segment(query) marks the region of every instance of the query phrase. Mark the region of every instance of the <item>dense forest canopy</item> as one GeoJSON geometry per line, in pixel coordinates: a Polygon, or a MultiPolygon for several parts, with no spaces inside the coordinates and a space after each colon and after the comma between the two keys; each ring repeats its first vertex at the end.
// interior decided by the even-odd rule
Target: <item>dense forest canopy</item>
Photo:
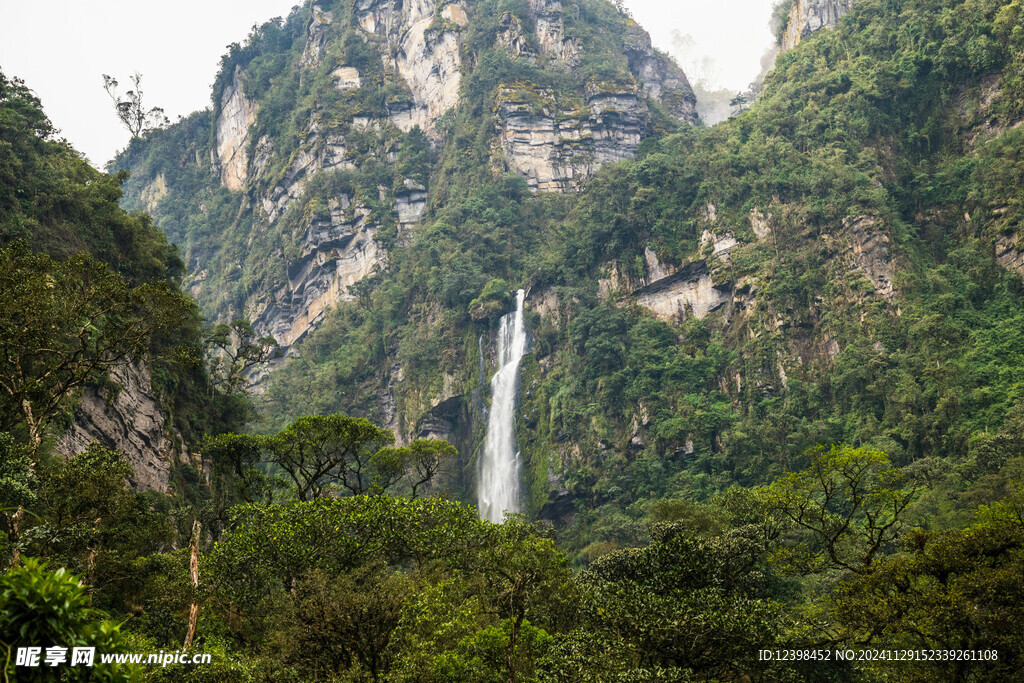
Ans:
{"type": "MultiPolygon", "coordinates": [[[[386,41],[359,13],[380,3],[317,2],[258,28],[225,56],[209,110],[133,140],[106,175],[91,168],[54,131],[30,89],[9,75],[0,76],[0,390],[0,487],[6,572],[0,579],[0,643],[93,645],[103,652],[199,651],[213,654],[212,665],[102,671],[113,680],[358,681],[1017,680],[1024,669],[1024,263],[1020,241],[1024,193],[1024,4],[1019,0],[858,0],[833,28],[812,33],[780,55],[750,110],[711,128],[688,120],[693,97],[626,15],[604,0],[568,2],[440,2],[425,31],[427,52],[456,47],[460,77],[453,106],[406,129],[395,123],[421,105],[386,41]],[[497,525],[481,520],[472,504],[497,324],[524,288],[531,349],[523,361],[517,417],[525,512],[497,525]],[[148,367],[168,432],[179,442],[165,490],[139,490],[133,463],[109,444],[92,443],[72,456],[59,448],[91,391],[116,403],[120,366],[148,367]],[[587,144],[596,130],[636,153],[591,166],[550,193],[517,161],[512,127],[551,120],[587,144]],[[356,244],[375,260],[294,339],[281,321],[312,267],[356,244]],[[971,660],[838,661],[835,650],[968,650],[971,660]],[[216,161],[232,118],[247,166],[216,161]],[[833,653],[827,661],[764,659],[762,649],[833,653]]],[[[602,151],[561,141],[556,147],[576,164],[602,151]]]]}

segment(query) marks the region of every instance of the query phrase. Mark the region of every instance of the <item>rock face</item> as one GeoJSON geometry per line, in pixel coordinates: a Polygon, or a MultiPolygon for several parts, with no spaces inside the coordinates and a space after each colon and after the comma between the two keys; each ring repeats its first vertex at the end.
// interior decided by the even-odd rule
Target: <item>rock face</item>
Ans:
{"type": "Polygon", "coordinates": [[[401,228],[408,228],[417,223],[422,218],[426,211],[428,195],[426,187],[406,178],[403,188],[396,192],[395,199],[395,208],[401,228]]]}
{"type": "MultiPolygon", "coordinates": [[[[436,136],[436,120],[458,103],[462,67],[457,31],[470,21],[464,7],[454,2],[441,7],[431,0],[358,0],[354,15],[366,39],[378,45],[385,70],[399,75],[409,89],[411,103],[389,106],[387,119],[356,116],[350,126],[325,130],[314,111],[303,145],[292,154],[288,168],[274,184],[257,187],[258,223],[273,231],[292,202],[302,198],[311,179],[319,172],[358,168],[346,139],[352,132],[375,133],[389,123],[406,132],[417,126],[436,136]]],[[[257,292],[246,301],[246,313],[261,334],[272,334],[286,350],[314,329],[332,305],[355,298],[350,288],[381,265],[386,255],[375,239],[380,226],[369,218],[371,210],[346,194],[330,198],[328,215],[308,219],[304,230],[292,236],[299,254],[286,262],[287,282],[273,291],[257,292]]],[[[224,186],[235,191],[244,188],[247,178],[261,178],[278,153],[269,138],[261,137],[257,143],[251,165],[246,157],[249,129],[257,108],[246,100],[240,84],[245,75],[239,71],[223,95],[223,112],[218,125],[218,149],[224,186]]],[[[312,69],[328,58],[330,41],[344,30],[340,18],[314,4],[301,66],[312,69]]],[[[394,209],[401,231],[420,221],[427,207],[428,188],[408,180],[394,192],[394,209]]],[[[341,65],[331,71],[331,83],[343,92],[362,88],[363,78],[356,67],[341,65]]]]}
{"type": "Polygon", "coordinates": [[[149,367],[134,364],[120,367],[111,373],[111,381],[116,387],[88,387],[84,390],[74,423],[55,448],[57,454],[67,457],[83,452],[91,444],[95,442],[124,453],[134,470],[133,487],[143,490],[150,489],[164,492],[168,491],[170,465],[180,453],[168,435],[169,429],[166,416],[153,392],[149,367]]]}
{"type": "Polygon", "coordinates": [[[644,93],[662,105],[673,116],[679,121],[694,124],[699,121],[696,109],[696,98],[685,74],[670,58],[654,50],[649,34],[638,25],[632,23],[625,38],[625,49],[631,71],[641,86],[644,93]]]}
{"type": "MultiPolygon", "coordinates": [[[[507,166],[524,177],[535,192],[564,192],[578,189],[602,164],[633,158],[651,119],[646,98],[650,98],[681,123],[697,124],[696,99],[685,75],[670,59],[654,50],[648,33],[631,21],[623,41],[623,49],[633,80],[632,85],[614,84],[588,85],[582,102],[560,102],[550,90],[523,83],[502,87],[497,94],[495,110],[498,118],[498,142],[507,166]]],[[[562,3],[557,0],[528,0],[528,19],[534,23],[535,50],[520,18],[507,12],[501,17],[496,41],[514,59],[537,60],[570,70],[578,66],[582,47],[565,35],[562,3]]]]}
{"type": "Polygon", "coordinates": [[[996,241],[996,259],[999,264],[1005,268],[1015,272],[1024,279],[1024,252],[1018,250],[1016,235],[999,235],[996,241]]]}
{"type": "Polygon", "coordinates": [[[534,22],[535,30],[541,54],[548,58],[565,62],[570,66],[576,66],[580,49],[574,40],[565,37],[564,28],[563,8],[560,0],[528,0],[528,8],[529,18],[534,22]]]}
{"type": "Polygon", "coordinates": [[[638,151],[647,116],[647,106],[636,92],[589,92],[585,107],[581,110],[560,110],[549,91],[506,88],[498,93],[498,140],[510,168],[524,177],[533,191],[562,192],[577,188],[604,163],[632,158],[638,151]]]}
{"type": "Polygon", "coordinates": [[[891,258],[891,240],[873,217],[861,216],[848,222],[846,226],[849,235],[852,258],[855,267],[866,275],[874,285],[876,294],[891,302],[894,295],[894,268],[891,258]]]}
{"type": "Polygon", "coordinates": [[[216,150],[223,186],[232,191],[238,191],[244,188],[248,175],[248,153],[249,131],[256,118],[258,107],[245,96],[243,85],[244,73],[239,66],[235,71],[232,81],[221,95],[221,109],[216,128],[217,142],[216,150]]]}
{"type": "MultiPolygon", "coordinates": [[[[654,313],[656,317],[667,322],[680,322],[691,315],[701,319],[724,306],[734,303],[735,293],[732,284],[719,285],[714,282],[706,260],[697,260],[678,268],[670,264],[661,263],[655,253],[649,249],[645,249],[645,276],[638,280],[622,274],[616,264],[610,264],[608,277],[599,281],[599,296],[603,299],[615,298],[626,301],[633,301],[654,313]]],[[[730,232],[717,238],[709,232],[705,232],[705,248],[709,247],[715,257],[727,262],[729,258],[729,253],[738,243],[730,232]]]]}
{"type": "Polygon", "coordinates": [[[290,347],[300,340],[321,321],[326,311],[336,303],[355,299],[349,288],[374,271],[383,257],[374,238],[378,226],[367,221],[370,211],[366,207],[354,207],[349,197],[344,195],[330,204],[328,216],[312,220],[300,238],[299,257],[289,262],[287,270],[287,283],[268,298],[252,302],[253,324],[262,333],[271,333],[284,348],[290,347]]]}
{"type": "MultiPolygon", "coordinates": [[[[437,8],[433,0],[357,0],[356,13],[359,25],[366,33],[381,37],[386,41],[385,63],[400,74],[410,89],[414,103],[412,111],[404,110],[394,113],[396,126],[409,131],[415,124],[431,131],[439,117],[458,103],[461,80],[461,58],[457,33],[441,22],[441,28],[436,28],[435,14],[437,8]]],[[[463,6],[456,3],[442,7],[441,18],[461,28],[468,24],[468,17],[463,6]]]]}
{"type": "Polygon", "coordinates": [[[854,0],[796,0],[792,6],[786,32],[782,44],[782,50],[790,50],[797,46],[803,38],[820,29],[833,27],[850,9],[854,0]]]}
{"type": "Polygon", "coordinates": [[[158,205],[161,200],[167,195],[168,191],[165,174],[161,172],[157,174],[153,181],[148,184],[141,193],[140,198],[146,208],[147,211],[152,212],[158,205]]]}
{"type": "Polygon", "coordinates": [[[325,11],[315,3],[311,8],[312,18],[308,31],[308,36],[303,55],[302,62],[303,66],[310,68],[318,66],[321,62],[325,52],[333,18],[333,12],[325,11]]]}
{"type": "Polygon", "coordinates": [[[681,269],[672,275],[660,279],[634,293],[637,303],[651,311],[660,319],[668,321],[679,321],[691,314],[700,319],[732,301],[731,288],[719,288],[714,284],[704,261],[697,261],[681,269]]]}

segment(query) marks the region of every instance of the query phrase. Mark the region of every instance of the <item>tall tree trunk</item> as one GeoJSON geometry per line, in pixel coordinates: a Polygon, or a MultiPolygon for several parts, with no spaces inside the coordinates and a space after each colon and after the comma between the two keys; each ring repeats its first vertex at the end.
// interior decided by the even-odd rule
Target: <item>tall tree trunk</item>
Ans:
{"type": "Polygon", "coordinates": [[[20,526],[25,514],[25,507],[19,506],[17,510],[9,519],[8,539],[12,548],[12,567],[17,567],[21,565],[21,554],[19,546],[20,536],[20,526]]]}
{"type": "MultiPolygon", "coordinates": [[[[193,526],[191,543],[190,566],[190,570],[191,578],[194,589],[198,590],[199,581],[198,570],[198,547],[201,530],[201,522],[196,520],[193,526]]],[[[183,646],[183,650],[187,650],[192,644],[195,634],[199,608],[197,595],[190,607],[189,623],[187,632],[183,646]]]]}
{"type": "Polygon", "coordinates": [[[35,418],[31,403],[26,399],[22,399],[22,408],[29,434],[28,435],[31,465],[34,470],[34,465],[42,439],[43,424],[35,418]]]}

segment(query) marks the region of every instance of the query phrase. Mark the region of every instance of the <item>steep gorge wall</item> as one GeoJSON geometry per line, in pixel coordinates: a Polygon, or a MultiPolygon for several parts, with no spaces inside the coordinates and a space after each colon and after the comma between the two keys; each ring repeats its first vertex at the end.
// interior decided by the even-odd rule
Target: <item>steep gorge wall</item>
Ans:
{"type": "Polygon", "coordinates": [[[172,427],[153,389],[150,370],[146,364],[133,363],[116,368],[111,372],[110,381],[102,387],[88,386],[84,389],[71,426],[57,444],[55,450],[58,455],[68,457],[83,452],[94,442],[123,453],[134,470],[132,485],[141,490],[168,491],[170,471],[174,463],[189,456],[180,436],[172,427]]]}

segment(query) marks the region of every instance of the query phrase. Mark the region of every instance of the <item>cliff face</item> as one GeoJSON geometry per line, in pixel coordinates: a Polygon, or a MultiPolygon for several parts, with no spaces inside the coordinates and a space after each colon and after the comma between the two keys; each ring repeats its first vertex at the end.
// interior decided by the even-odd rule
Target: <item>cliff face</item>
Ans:
{"type": "Polygon", "coordinates": [[[589,92],[584,107],[576,110],[560,108],[550,92],[505,88],[497,94],[498,142],[507,159],[509,167],[524,177],[533,191],[562,192],[578,188],[605,163],[632,158],[639,148],[648,114],[646,104],[636,92],[589,92]]]}
{"type": "Polygon", "coordinates": [[[803,38],[818,30],[833,27],[850,9],[854,0],[795,0],[792,6],[787,27],[782,44],[782,50],[790,50],[797,46],[803,38]]]}
{"type": "MultiPolygon", "coordinates": [[[[605,163],[619,161],[634,157],[650,122],[647,100],[655,102],[680,123],[697,124],[696,100],[685,74],[670,59],[654,50],[648,33],[631,21],[624,36],[622,47],[632,82],[624,86],[619,83],[589,83],[582,99],[566,102],[549,89],[535,89],[526,84],[502,87],[496,96],[497,134],[507,166],[527,179],[532,190],[543,192],[563,192],[577,189],[605,163]]],[[[580,41],[566,35],[564,8],[559,0],[530,0],[528,19],[534,23],[534,36],[527,35],[522,20],[506,12],[501,17],[497,42],[513,60],[543,61],[565,71],[579,67],[582,50],[580,41]]]]}
{"type": "Polygon", "coordinates": [[[132,485],[138,489],[168,492],[170,466],[188,453],[178,434],[173,431],[161,406],[153,391],[150,371],[146,365],[134,363],[117,368],[111,373],[110,382],[102,388],[89,386],[84,389],[80,404],[70,428],[54,449],[57,454],[66,457],[85,451],[95,441],[123,453],[134,470],[132,485]]]}
{"type": "Polygon", "coordinates": [[[256,118],[257,106],[245,96],[242,79],[245,74],[240,68],[236,68],[231,82],[221,95],[221,113],[217,123],[216,132],[217,137],[216,154],[220,170],[221,181],[226,188],[232,191],[239,191],[244,187],[248,177],[249,165],[248,152],[249,130],[256,118]]]}
{"type": "Polygon", "coordinates": [[[390,120],[401,129],[408,130],[417,125],[432,131],[436,120],[458,102],[461,79],[461,61],[458,32],[470,22],[465,7],[458,3],[449,4],[435,3],[431,0],[359,0],[355,6],[356,19],[365,33],[384,40],[383,59],[387,67],[399,73],[412,94],[413,102],[412,106],[390,114],[390,120]]]}

